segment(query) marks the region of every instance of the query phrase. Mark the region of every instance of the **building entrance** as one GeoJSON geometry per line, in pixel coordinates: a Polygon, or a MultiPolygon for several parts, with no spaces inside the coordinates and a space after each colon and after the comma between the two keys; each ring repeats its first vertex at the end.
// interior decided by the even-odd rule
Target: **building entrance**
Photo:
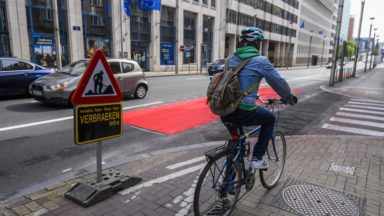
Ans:
{"type": "Polygon", "coordinates": [[[148,57],[148,47],[146,46],[132,46],[131,51],[131,58],[136,61],[137,61],[140,66],[144,71],[148,71],[149,70],[148,57]]]}

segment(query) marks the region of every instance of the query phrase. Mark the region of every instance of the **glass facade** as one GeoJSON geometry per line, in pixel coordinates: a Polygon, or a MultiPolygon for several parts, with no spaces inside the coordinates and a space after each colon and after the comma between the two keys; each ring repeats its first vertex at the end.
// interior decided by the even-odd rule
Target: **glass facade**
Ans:
{"type": "Polygon", "coordinates": [[[0,2],[0,57],[8,57],[12,56],[10,49],[9,38],[8,29],[8,25],[6,13],[6,7],[5,2],[6,1],[2,0],[0,2]]]}
{"type": "MultiPolygon", "coordinates": [[[[28,28],[30,47],[31,60],[37,64],[48,67],[56,67],[56,50],[54,32],[52,0],[27,0],[26,5],[28,28]]],[[[66,0],[58,1],[58,9],[61,46],[62,56],[62,65],[68,64],[68,43],[67,20],[66,0]]]]}
{"type": "Polygon", "coordinates": [[[211,62],[212,62],[212,52],[213,46],[214,26],[214,17],[207,16],[203,16],[203,45],[202,54],[203,64],[206,65],[206,63],[211,62]]]}
{"type": "Polygon", "coordinates": [[[160,61],[161,65],[174,65],[175,63],[175,58],[174,54],[178,52],[175,48],[175,41],[176,37],[175,36],[176,32],[175,21],[175,8],[168,7],[164,6],[162,6],[161,11],[160,32],[160,61]]]}
{"type": "Polygon", "coordinates": [[[132,10],[132,14],[130,20],[131,42],[131,58],[139,63],[139,64],[143,70],[148,71],[149,69],[149,46],[151,39],[151,15],[149,11],[143,11],[136,5],[132,1],[131,6],[132,10]]]}
{"type": "Polygon", "coordinates": [[[111,5],[110,0],[82,0],[83,31],[84,35],[84,41],[85,57],[91,57],[96,50],[98,49],[102,50],[107,57],[111,57],[112,24],[111,13],[111,5]]]}
{"type": "Polygon", "coordinates": [[[195,53],[196,43],[196,26],[197,14],[192,12],[184,11],[184,37],[183,41],[184,41],[185,50],[183,53],[183,63],[186,64],[191,63],[195,63],[196,61],[195,53]]]}

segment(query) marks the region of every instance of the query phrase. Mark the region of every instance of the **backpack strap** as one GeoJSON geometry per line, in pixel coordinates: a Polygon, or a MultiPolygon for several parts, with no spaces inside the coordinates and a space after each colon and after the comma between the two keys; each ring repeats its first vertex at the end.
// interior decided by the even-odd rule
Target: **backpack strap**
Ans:
{"type": "Polygon", "coordinates": [[[254,90],[258,88],[261,82],[261,78],[260,80],[245,91],[243,92],[243,96],[246,96],[254,90]]]}

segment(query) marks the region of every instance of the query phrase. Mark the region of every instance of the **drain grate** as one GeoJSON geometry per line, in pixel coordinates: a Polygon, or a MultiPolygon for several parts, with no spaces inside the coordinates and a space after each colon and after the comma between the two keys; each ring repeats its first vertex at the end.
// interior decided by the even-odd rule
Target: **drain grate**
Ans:
{"type": "Polygon", "coordinates": [[[323,216],[340,215],[357,216],[364,215],[364,211],[365,199],[355,196],[338,192],[334,190],[322,187],[298,180],[290,179],[275,198],[273,202],[274,206],[284,210],[303,215],[319,215],[323,216]]]}

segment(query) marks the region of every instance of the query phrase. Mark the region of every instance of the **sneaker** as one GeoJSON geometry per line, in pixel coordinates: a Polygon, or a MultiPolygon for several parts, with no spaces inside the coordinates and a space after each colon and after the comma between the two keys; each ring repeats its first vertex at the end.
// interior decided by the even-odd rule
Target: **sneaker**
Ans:
{"type": "Polygon", "coordinates": [[[268,165],[267,161],[263,159],[261,160],[259,160],[255,158],[253,158],[250,166],[253,169],[257,169],[266,170],[268,169],[268,165]]]}

